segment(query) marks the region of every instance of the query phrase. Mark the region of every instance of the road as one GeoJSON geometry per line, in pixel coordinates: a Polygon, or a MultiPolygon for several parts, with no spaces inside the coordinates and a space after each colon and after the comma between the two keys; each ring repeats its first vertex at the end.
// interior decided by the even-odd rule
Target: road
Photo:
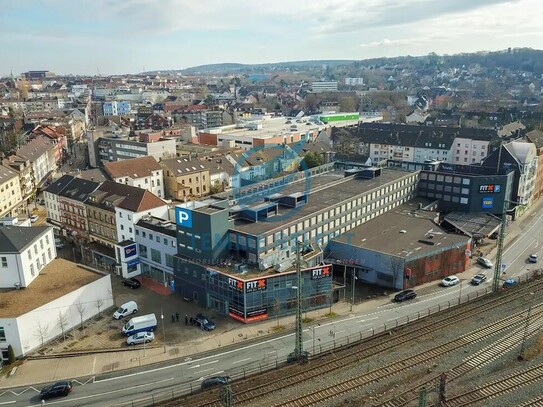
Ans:
{"type": "MultiPolygon", "coordinates": [[[[276,360],[284,360],[294,347],[294,333],[286,333],[285,335],[227,351],[219,351],[213,355],[193,360],[189,358],[182,362],[129,373],[122,373],[109,377],[97,377],[82,385],[76,385],[69,397],[49,400],[46,405],[79,406],[106,406],[117,405],[137,399],[150,397],[150,393],[199,387],[202,378],[218,375],[227,375],[234,371],[253,368],[272,363],[276,360]]],[[[460,295],[464,297],[484,287],[491,287],[492,283],[493,269],[485,269],[474,263],[472,267],[473,273],[483,272],[489,277],[482,287],[471,286],[467,278],[463,279],[460,285],[445,288],[435,285],[419,291],[419,295],[415,300],[400,304],[386,303],[368,312],[351,316],[303,329],[304,348],[311,352],[314,346],[325,345],[378,327],[394,321],[400,317],[426,311],[429,307],[449,301],[457,301],[460,295]]],[[[543,227],[543,210],[528,216],[523,222],[529,225],[505,251],[502,262],[506,265],[504,277],[517,277],[538,265],[528,264],[527,259],[530,254],[542,254],[543,236],[541,231],[543,227]]],[[[0,405],[20,406],[39,405],[38,390],[30,388],[0,394],[0,405]]]]}

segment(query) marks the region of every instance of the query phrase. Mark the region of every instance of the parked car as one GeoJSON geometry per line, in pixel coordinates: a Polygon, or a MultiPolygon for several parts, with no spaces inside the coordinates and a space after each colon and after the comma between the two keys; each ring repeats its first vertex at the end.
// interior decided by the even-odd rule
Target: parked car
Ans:
{"type": "Polygon", "coordinates": [[[479,273],[480,274],[476,274],[471,280],[471,284],[474,285],[478,285],[486,281],[486,277],[487,278],[485,274],[479,273]]]}
{"type": "Polygon", "coordinates": [[[63,396],[67,396],[71,392],[73,387],[71,381],[60,381],[45,387],[40,391],[40,397],[44,400],[53,397],[63,396]]]}
{"type": "Polygon", "coordinates": [[[497,240],[499,237],[499,233],[497,232],[492,233],[489,237],[490,239],[497,240]]]}
{"type": "Polygon", "coordinates": [[[202,314],[197,314],[193,319],[193,324],[199,327],[204,330],[209,331],[213,330],[216,328],[216,324],[211,321],[210,321],[202,314]]]}
{"type": "Polygon", "coordinates": [[[488,259],[482,256],[477,258],[477,262],[487,268],[491,268],[493,267],[493,263],[488,259]]]}
{"type": "Polygon", "coordinates": [[[122,284],[130,288],[135,289],[140,287],[141,285],[140,281],[135,278],[127,278],[122,280],[122,284]]]}
{"type": "Polygon", "coordinates": [[[531,263],[537,263],[538,257],[538,255],[536,254],[531,254],[528,259],[528,262],[531,263]]]}
{"type": "Polygon", "coordinates": [[[230,377],[226,376],[217,376],[215,377],[211,377],[206,379],[202,381],[201,385],[201,389],[207,389],[213,387],[225,385],[229,383],[230,381],[230,377]]]}
{"type": "Polygon", "coordinates": [[[510,278],[505,280],[502,286],[503,288],[507,288],[515,286],[519,284],[519,283],[516,279],[512,278],[510,278]]]}
{"type": "Polygon", "coordinates": [[[417,295],[414,290],[410,289],[406,290],[405,290],[399,293],[394,297],[394,301],[397,302],[401,302],[412,299],[416,298],[417,295]]]}
{"type": "Polygon", "coordinates": [[[128,301],[120,306],[114,313],[113,316],[114,319],[120,319],[129,315],[130,315],[134,314],[138,312],[138,306],[136,302],[134,301],[128,301]]]}
{"type": "Polygon", "coordinates": [[[460,283],[460,281],[458,277],[454,276],[448,276],[441,281],[441,286],[446,287],[453,286],[460,283]]]}
{"type": "Polygon", "coordinates": [[[155,338],[153,332],[139,332],[133,335],[132,335],[127,338],[127,344],[129,345],[133,345],[146,343],[151,342],[155,338]]]}
{"type": "Polygon", "coordinates": [[[30,218],[31,223],[35,223],[39,218],[39,216],[37,215],[31,215],[30,218]]]}

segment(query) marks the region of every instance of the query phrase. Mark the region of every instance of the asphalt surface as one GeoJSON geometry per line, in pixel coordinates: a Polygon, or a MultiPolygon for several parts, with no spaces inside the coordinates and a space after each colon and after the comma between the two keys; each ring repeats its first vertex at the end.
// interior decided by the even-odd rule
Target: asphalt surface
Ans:
{"type": "MultiPolygon", "coordinates": [[[[104,406],[121,405],[130,401],[150,397],[150,393],[192,388],[197,389],[204,378],[219,375],[228,375],[235,371],[254,368],[260,364],[268,365],[276,361],[283,361],[294,348],[294,333],[286,333],[275,338],[265,338],[260,342],[251,344],[228,350],[219,350],[208,356],[193,360],[189,358],[156,367],[149,367],[108,377],[96,377],[83,385],[76,385],[69,397],[49,400],[46,405],[81,406],[104,406]]],[[[431,307],[440,304],[458,301],[460,296],[464,297],[484,288],[491,289],[494,269],[485,269],[474,261],[469,273],[464,273],[461,279],[461,284],[448,288],[440,287],[437,283],[418,290],[418,297],[414,300],[399,304],[384,301],[375,308],[359,314],[353,314],[331,321],[325,321],[313,326],[305,327],[303,335],[305,349],[312,351],[314,346],[329,346],[335,341],[340,341],[349,336],[354,337],[369,330],[382,328],[383,324],[391,324],[399,318],[425,312],[431,307]],[[471,276],[480,272],[486,273],[488,280],[480,286],[473,286],[468,283],[471,276]]],[[[501,278],[518,277],[540,264],[528,264],[527,259],[530,254],[542,254],[543,237],[541,231],[543,227],[543,213],[534,211],[520,221],[526,228],[506,249],[503,256],[504,272],[501,278]]],[[[0,397],[0,405],[24,406],[39,405],[38,389],[27,388],[3,393],[0,397]]]]}

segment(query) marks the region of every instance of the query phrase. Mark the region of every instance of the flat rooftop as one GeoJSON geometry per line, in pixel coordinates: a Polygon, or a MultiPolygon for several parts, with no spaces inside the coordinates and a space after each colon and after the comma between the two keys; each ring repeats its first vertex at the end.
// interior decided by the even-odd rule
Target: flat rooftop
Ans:
{"type": "Polygon", "coordinates": [[[309,178],[308,185],[306,180],[297,181],[276,190],[268,191],[260,197],[258,201],[253,201],[253,205],[262,203],[264,196],[270,196],[277,192],[286,195],[297,193],[305,193],[309,185],[308,202],[304,205],[294,208],[278,206],[278,214],[268,219],[260,220],[256,223],[242,219],[236,219],[233,229],[242,232],[254,235],[259,235],[270,231],[276,228],[283,228],[291,223],[295,223],[305,216],[311,215],[359,195],[406,176],[410,172],[397,169],[383,168],[380,175],[372,179],[355,179],[351,177],[344,177],[343,172],[333,172],[321,174],[309,178]]]}
{"type": "Polygon", "coordinates": [[[85,285],[104,277],[104,275],[97,273],[81,267],[74,263],[66,260],[57,258],[44,267],[36,279],[26,288],[22,288],[18,290],[14,288],[4,289],[0,289],[0,318],[15,318],[53,301],[85,285]]]}
{"type": "MultiPolygon", "coordinates": [[[[201,131],[207,133],[212,133],[225,136],[229,136],[253,138],[261,138],[263,139],[275,137],[286,134],[301,132],[306,132],[310,130],[321,130],[327,127],[333,126],[337,127],[357,125],[360,120],[353,120],[337,121],[327,125],[318,125],[313,122],[300,123],[296,123],[296,119],[289,119],[284,117],[261,120],[252,120],[248,119],[247,123],[262,124],[262,129],[250,130],[246,128],[225,127],[205,129],[201,131]],[[295,125],[297,126],[297,130],[291,130],[291,126],[295,125]],[[216,129],[221,129],[221,133],[216,133],[216,129]],[[285,123],[290,120],[290,124],[285,123]]],[[[310,117],[302,118],[307,120],[310,117]]]]}
{"type": "Polygon", "coordinates": [[[412,203],[407,203],[375,218],[333,239],[336,242],[340,242],[354,246],[382,252],[403,257],[420,256],[433,252],[443,246],[459,245],[467,243],[469,237],[456,234],[449,234],[430,219],[438,213],[420,210],[412,203]],[[420,242],[422,240],[429,243],[420,242]]]}

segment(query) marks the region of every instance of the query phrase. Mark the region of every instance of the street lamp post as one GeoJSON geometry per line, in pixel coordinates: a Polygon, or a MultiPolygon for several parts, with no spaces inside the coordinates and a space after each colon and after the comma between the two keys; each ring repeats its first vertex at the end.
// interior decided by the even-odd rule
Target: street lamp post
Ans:
{"type": "Polygon", "coordinates": [[[355,283],[358,278],[356,276],[354,271],[353,269],[352,278],[352,297],[350,309],[350,312],[352,312],[354,304],[355,298],[355,283]]]}
{"type": "Polygon", "coordinates": [[[163,333],[163,345],[164,353],[166,353],[166,349],[165,334],[164,317],[163,311],[161,308],[161,315],[160,315],[162,327],[163,333]]]}
{"type": "Polygon", "coordinates": [[[462,281],[460,281],[460,285],[459,300],[459,304],[461,304],[462,290],[462,281]]]}

